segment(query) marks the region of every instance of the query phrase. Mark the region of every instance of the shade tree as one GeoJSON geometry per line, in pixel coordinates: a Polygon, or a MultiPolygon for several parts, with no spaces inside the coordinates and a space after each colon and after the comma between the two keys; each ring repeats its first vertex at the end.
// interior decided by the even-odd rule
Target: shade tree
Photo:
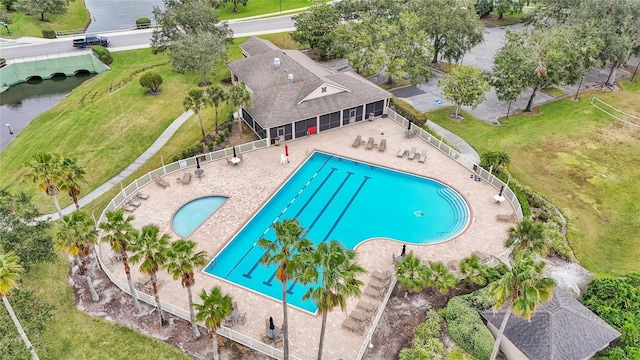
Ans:
{"type": "Polygon", "coordinates": [[[431,63],[438,63],[440,56],[450,62],[459,63],[467,52],[484,40],[484,27],[473,8],[469,6],[467,1],[461,0],[410,0],[408,4],[409,10],[417,15],[420,26],[424,31],[430,42],[433,50],[431,63]]]}
{"type": "Polygon", "coordinates": [[[197,31],[197,32],[184,34],[171,43],[170,47],[169,58],[174,70],[179,73],[190,71],[201,74],[201,81],[198,86],[206,86],[211,83],[207,80],[207,75],[216,65],[224,63],[227,59],[228,43],[228,39],[220,36],[216,33],[205,31],[197,31]]]}
{"type": "Polygon", "coordinates": [[[40,14],[40,21],[45,21],[45,13],[56,14],[62,14],[68,12],[68,5],[70,0],[16,0],[14,5],[17,10],[29,14],[40,14]]]}
{"type": "Polygon", "coordinates": [[[488,78],[480,69],[474,66],[457,66],[439,80],[438,84],[446,98],[454,103],[455,109],[454,117],[458,119],[460,110],[463,105],[475,108],[485,100],[485,95],[490,89],[488,78]]]}
{"type": "Polygon", "coordinates": [[[292,18],[294,22],[296,29],[291,35],[292,39],[302,44],[307,45],[324,60],[330,52],[333,44],[334,39],[333,34],[336,26],[340,21],[340,13],[332,6],[323,1],[315,0],[307,11],[294,16],[292,18]]]}
{"type": "Polygon", "coordinates": [[[360,73],[369,74],[382,73],[386,75],[388,84],[392,84],[395,78],[407,78],[414,84],[431,79],[432,73],[423,59],[431,57],[432,52],[430,44],[424,30],[420,25],[417,15],[409,12],[404,12],[396,19],[390,19],[368,15],[364,16],[360,21],[351,22],[341,25],[337,32],[338,39],[337,43],[341,44],[339,52],[344,53],[352,66],[360,73]]]}
{"type": "Polygon", "coordinates": [[[498,19],[503,19],[503,15],[506,13],[517,13],[521,12],[524,6],[526,1],[522,0],[496,0],[493,7],[493,11],[498,14],[498,19]]]}
{"type": "Polygon", "coordinates": [[[230,3],[233,4],[233,8],[232,8],[231,12],[238,12],[238,5],[240,4],[246,7],[248,3],[248,0],[222,0],[223,3],[226,4],[230,3]]]}

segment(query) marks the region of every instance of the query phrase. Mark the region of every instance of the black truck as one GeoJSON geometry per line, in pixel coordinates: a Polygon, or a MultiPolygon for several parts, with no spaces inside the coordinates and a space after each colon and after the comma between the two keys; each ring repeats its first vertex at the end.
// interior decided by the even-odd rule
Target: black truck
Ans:
{"type": "Polygon", "coordinates": [[[97,35],[86,35],[85,37],[73,39],[73,47],[81,49],[92,46],[96,45],[100,45],[104,47],[108,47],[110,43],[109,38],[97,35]]]}

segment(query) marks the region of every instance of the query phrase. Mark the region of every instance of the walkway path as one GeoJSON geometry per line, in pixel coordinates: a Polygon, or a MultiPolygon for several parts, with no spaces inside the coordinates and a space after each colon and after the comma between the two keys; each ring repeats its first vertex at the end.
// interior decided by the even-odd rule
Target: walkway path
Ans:
{"type": "MultiPolygon", "coordinates": [[[[86,205],[97,198],[101,196],[113,188],[121,184],[124,179],[133,173],[163,147],[172,136],[180,127],[193,113],[190,109],[181,115],[169,125],[154,143],[132,163],[111,179],[80,199],[79,203],[81,207],[86,205]]],[[[73,203],[62,210],[64,216],[76,210],[73,203]]],[[[59,219],[59,214],[56,212],[42,217],[51,221],[59,219]]]]}
{"type": "Polygon", "coordinates": [[[477,164],[481,163],[480,162],[480,157],[473,147],[467,143],[461,138],[452,132],[444,128],[428,119],[426,125],[437,134],[441,136],[442,140],[449,144],[458,150],[459,152],[470,160],[477,164]]]}

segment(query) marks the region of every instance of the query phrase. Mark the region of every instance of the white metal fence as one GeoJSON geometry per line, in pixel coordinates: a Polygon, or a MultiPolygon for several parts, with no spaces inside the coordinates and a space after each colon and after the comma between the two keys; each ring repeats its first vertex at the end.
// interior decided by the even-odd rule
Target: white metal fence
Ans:
{"type": "MultiPolygon", "coordinates": [[[[515,210],[515,213],[518,220],[523,220],[522,208],[515,194],[504,182],[457,151],[453,149],[438,139],[421,128],[413,127],[416,131],[416,135],[432,145],[441,152],[445,154],[469,170],[474,172],[478,176],[488,183],[498,191],[504,186],[502,194],[512,205],[515,210]]],[[[390,108],[386,108],[389,117],[407,129],[410,121],[398,114],[390,108]]]]}
{"type": "MultiPolygon", "coordinates": [[[[102,212],[97,224],[99,230],[99,224],[106,220],[106,212],[115,210],[129,197],[134,194],[143,186],[154,180],[156,175],[163,176],[187,167],[196,165],[196,157],[192,157],[165,165],[142,176],[123,189],[116,195],[102,212]]],[[[220,327],[217,331],[218,334],[248,347],[259,352],[277,359],[283,359],[283,351],[260,341],[238,332],[230,328],[220,327]]],[[[98,258],[102,269],[111,281],[124,292],[131,295],[131,292],[127,282],[120,279],[109,270],[105,265],[102,258],[99,255],[99,247],[95,247],[98,254],[98,258]]],[[[197,156],[201,163],[218,160],[227,157],[233,156],[233,148],[227,148],[221,150],[197,156]]],[[[179,307],[161,300],[160,302],[163,310],[190,322],[190,311],[179,307]]],[[[237,154],[241,154],[268,146],[266,138],[249,143],[242,144],[236,147],[237,154]]],[[[136,291],[138,299],[151,305],[156,306],[154,297],[141,291],[136,291]]],[[[300,360],[291,355],[289,359],[300,360]]]]}

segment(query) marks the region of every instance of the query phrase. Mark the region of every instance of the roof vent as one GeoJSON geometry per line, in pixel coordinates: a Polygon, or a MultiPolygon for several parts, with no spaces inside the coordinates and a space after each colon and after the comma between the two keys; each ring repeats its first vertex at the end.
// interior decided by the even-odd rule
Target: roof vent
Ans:
{"type": "Polygon", "coordinates": [[[279,69],[281,64],[280,59],[281,58],[274,58],[273,63],[274,70],[275,69],[279,69]]]}
{"type": "Polygon", "coordinates": [[[295,83],[294,82],[294,75],[290,73],[289,75],[288,73],[288,82],[291,84],[295,83]]]}

